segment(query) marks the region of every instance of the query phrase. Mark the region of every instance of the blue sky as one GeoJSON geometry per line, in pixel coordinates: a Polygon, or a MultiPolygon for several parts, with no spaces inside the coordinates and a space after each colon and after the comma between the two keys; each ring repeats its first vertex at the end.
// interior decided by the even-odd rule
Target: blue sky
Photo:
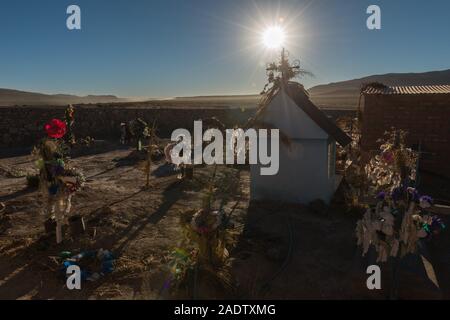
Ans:
{"type": "Polygon", "coordinates": [[[301,61],[303,67],[314,73],[315,77],[300,80],[308,87],[319,84],[390,72],[420,72],[450,68],[450,0],[295,0],[271,1],[249,0],[70,0],[18,0],[12,1],[0,0],[0,87],[48,93],[97,94],[112,94],[136,97],[166,97],[190,95],[239,94],[260,92],[265,82],[265,66],[274,56],[261,45],[260,33],[269,25],[282,22],[288,36],[286,47],[292,57],[301,61]],[[69,31],[66,27],[66,8],[71,4],[80,5],[82,15],[82,31],[69,31]],[[382,12],[382,29],[373,31],[366,28],[366,8],[372,4],[380,5],[382,12]]]}

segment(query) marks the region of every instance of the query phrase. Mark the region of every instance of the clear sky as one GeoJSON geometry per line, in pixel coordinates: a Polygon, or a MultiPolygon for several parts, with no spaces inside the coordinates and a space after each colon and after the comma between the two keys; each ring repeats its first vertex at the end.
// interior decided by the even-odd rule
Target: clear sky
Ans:
{"type": "Polygon", "coordinates": [[[280,24],[286,29],[288,40],[286,47],[292,57],[300,60],[304,68],[314,73],[315,77],[301,80],[308,87],[319,84],[390,72],[420,72],[450,68],[450,0],[295,0],[271,1],[249,0],[46,0],[0,0],[0,87],[48,93],[97,94],[114,94],[125,97],[170,97],[174,96],[257,93],[263,88],[265,81],[265,63],[270,61],[272,54],[261,43],[261,34],[267,25],[280,24]],[[66,27],[66,9],[72,3],[81,7],[82,31],[69,31],[66,27]],[[366,8],[375,3],[381,7],[382,29],[373,31],[366,28],[366,8]]]}

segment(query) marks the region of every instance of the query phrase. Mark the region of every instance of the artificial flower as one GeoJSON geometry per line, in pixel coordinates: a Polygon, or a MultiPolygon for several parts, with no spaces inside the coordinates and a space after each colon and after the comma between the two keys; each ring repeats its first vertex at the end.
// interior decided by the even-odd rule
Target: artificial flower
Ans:
{"type": "Polygon", "coordinates": [[[385,200],[386,194],[386,193],[382,191],[383,192],[378,193],[378,194],[376,198],[377,200],[381,201],[385,200]]]}
{"type": "Polygon", "coordinates": [[[420,201],[419,206],[424,209],[430,208],[433,204],[433,199],[429,196],[423,196],[418,200],[420,201]]]}
{"type": "Polygon", "coordinates": [[[394,161],[394,156],[392,152],[390,151],[386,151],[382,153],[382,157],[385,162],[389,164],[392,164],[394,161]]]}
{"type": "Polygon", "coordinates": [[[48,137],[57,139],[61,138],[65,135],[67,131],[67,127],[66,123],[58,119],[52,119],[51,121],[44,126],[44,128],[48,136],[48,137]]]}

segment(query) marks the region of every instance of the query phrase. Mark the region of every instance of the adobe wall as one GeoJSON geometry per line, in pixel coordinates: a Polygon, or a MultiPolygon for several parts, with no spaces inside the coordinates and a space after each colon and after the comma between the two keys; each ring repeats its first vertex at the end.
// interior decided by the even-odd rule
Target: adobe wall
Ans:
{"type": "Polygon", "coordinates": [[[383,137],[384,132],[388,130],[392,127],[408,131],[408,143],[411,147],[415,147],[421,142],[423,151],[427,153],[421,156],[421,168],[433,172],[450,177],[450,94],[428,94],[426,95],[367,95],[364,97],[363,110],[362,147],[368,151],[377,149],[380,146],[377,140],[383,137]]]}
{"type": "MultiPolygon", "coordinates": [[[[136,108],[110,105],[106,107],[96,106],[75,106],[75,119],[74,132],[77,137],[84,137],[89,136],[97,139],[118,140],[120,136],[120,123],[129,121],[139,117],[150,123],[156,122],[158,127],[159,135],[163,137],[169,137],[173,130],[180,128],[192,129],[194,120],[216,117],[230,128],[237,123],[243,123],[254,114],[254,110],[248,110],[244,111],[222,107],[218,108],[188,108],[176,107],[159,108],[155,107],[143,108],[136,108]]],[[[65,107],[0,107],[0,148],[17,147],[26,147],[31,146],[44,136],[43,127],[45,123],[54,118],[64,119],[65,107]]]]}

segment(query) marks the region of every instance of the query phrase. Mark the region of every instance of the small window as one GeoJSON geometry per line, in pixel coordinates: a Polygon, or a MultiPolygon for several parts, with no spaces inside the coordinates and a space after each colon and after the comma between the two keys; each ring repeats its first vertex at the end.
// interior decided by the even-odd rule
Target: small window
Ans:
{"type": "Polygon", "coordinates": [[[335,161],[336,145],[334,140],[329,140],[328,143],[328,176],[329,178],[333,178],[335,174],[335,161]]]}

